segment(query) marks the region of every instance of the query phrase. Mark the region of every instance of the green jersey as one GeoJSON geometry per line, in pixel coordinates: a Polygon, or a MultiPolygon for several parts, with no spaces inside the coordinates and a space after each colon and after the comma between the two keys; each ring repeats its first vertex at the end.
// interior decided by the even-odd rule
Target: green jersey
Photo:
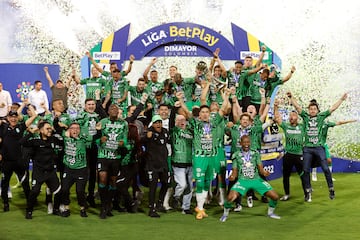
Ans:
{"type": "Polygon", "coordinates": [[[251,127],[250,137],[251,139],[251,149],[254,150],[258,151],[261,149],[262,135],[263,131],[262,126],[263,123],[261,122],[260,117],[259,115],[256,115],[253,121],[253,125],[251,127]]]}
{"type": "Polygon", "coordinates": [[[252,151],[244,152],[240,150],[240,151],[235,152],[232,156],[232,168],[237,169],[238,169],[238,179],[241,180],[249,180],[258,179],[260,178],[259,174],[258,165],[262,164],[261,160],[260,155],[257,151],[252,151]]]}
{"type": "Polygon", "coordinates": [[[251,67],[241,71],[240,79],[239,84],[239,89],[241,97],[251,96],[251,86],[252,86],[255,79],[255,76],[258,74],[254,74],[248,75],[249,71],[253,69],[255,67],[251,67]]]}
{"type": "Polygon", "coordinates": [[[184,94],[184,102],[191,102],[192,100],[193,87],[194,83],[194,78],[185,78],[180,85],[176,85],[178,84],[174,83],[173,87],[176,91],[177,92],[183,92],[184,94]]]}
{"type": "MultiPolygon", "coordinates": [[[[62,113],[58,118],[59,123],[61,123],[67,126],[69,126],[71,122],[71,120],[70,115],[66,113],[62,113]]],[[[50,125],[54,126],[54,123],[55,117],[54,113],[49,113],[51,114],[46,114],[43,118],[44,121],[48,121],[50,124],[50,125]]]]}
{"type": "Polygon", "coordinates": [[[116,81],[113,79],[108,82],[108,86],[107,89],[109,89],[111,93],[111,103],[115,104],[119,107],[127,107],[128,103],[127,100],[127,96],[126,98],[123,102],[119,103],[119,99],[123,98],[126,93],[127,95],[127,93],[129,86],[128,81],[127,83],[126,79],[121,79],[117,81],[116,81]]]}
{"type": "MultiPolygon", "coordinates": [[[[215,147],[220,148],[224,148],[224,137],[225,133],[226,123],[224,118],[221,118],[219,123],[216,128],[214,132],[214,137],[215,147]]],[[[211,112],[210,117],[212,119],[214,119],[216,116],[216,112],[211,112]]]]}
{"type": "Polygon", "coordinates": [[[240,76],[241,78],[241,73],[237,74],[235,72],[231,71],[227,71],[228,87],[228,88],[235,87],[237,90],[239,87],[241,79],[240,76]]]}
{"type": "Polygon", "coordinates": [[[310,117],[308,113],[303,110],[300,114],[300,115],[303,119],[304,123],[305,135],[305,147],[311,147],[324,146],[325,142],[325,139],[323,139],[322,134],[323,127],[325,119],[329,116],[330,116],[330,112],[329,110],[322,112],[318,113],[315,117],[310,117]]]}
{"type": "Polygon", "coordinates": [[[250,135],[251,128],[250,126],[245,128],[240,125],[239,122],[236,124],[235,124],[229,129],[231,134],[231,140],[232,138],[231,145],[231,152],[234,153],[240,149],[241,148],[240,144],[240,140],[242,136],[246,135],[250,135]]]}
{"type": "Polygon", "coordinates": [[[266,80],[264,88],[265,88],[266,92],[266,97],[271,97],[271,96],[273,92],[277,86],[283,84],[282,78],[281,80],[278,76],[276,76],[272,78],[269,78],[266,80]]]}
{"type": "Polygon", "coordinates": [[[217,112],[214,118],[210,118],[210,122],[206,122],[192,118],[189,122],[191,128],[194,134],[193,144],[194,152],[194,156],[208,157],[216,155],[216,144],[217,128],[221,122],[222,118],[217,112]]]}
{"type": "Polygon", "coordinates": [[[89,98],[96,99],[95,94],[96,89],[100,90],[101,94],[104,95],[106,86],[106,80],[100,77],[96,78],[92,77],[94,78],[90,78],[82,79],[80,82],[81,85],[86,85],[86,98],[89,98]]]}
{"type": "Polygon", "coordinates": [[[193,135],[191,131],[188,128],[182,129],[176,126],[171,129],[171,138],[172,154],[171,158],[172,162],[177,163],[191,164],[192,162],[192,151],[193,135]]]}
{"type": "MultiPolygon", "coordinates": [[[[109,81],[113,79],[111,73],[107,71],[103,71],[101,74],[105,77],[106,81],[109,81]]],[[[125,71],[121,71],[120,75],[121,74],[120,80],[126,80],[125,78],[126,74],[125,71]]]]}
{"type": "Polygon", "coordinates": [[[126,146],[125,146],[126,148],[124,152],[125,153],[122,159],[121,160],[121,166],[125,166],[131,164],[131,163],[135,163],[137,162],[136,155],[136,148],[135,150],[136,145],[135,140],[130,139],[129,138],[126,146]]]}
{"type": "Polygon", "coordinates": [[[163,95],[163,100],[166,104],[170,106],[174,106],[175,102],[178,100],[174,94],[168,94],[166,91],[163,95]]]}
{"type": "Polygon", "coordinates": [[[82,135],[87,137],[87,147],[91,147],[94,134],[95,136],[97,132],[96,127],[96,125],[99,120],[99,115],[96,113],[89,113],[85,111],[83,112],[81,112],[77,117],[76,122],[78,122],[81,128],[81,133],[82,135]]]}
{"type": "Polygon", "coordinates": [[[143,93],[149,94],[148,93],[145,88],[144,90],[140,92],[138,91],[136,86],[130,86],[129,85],[128,90],[131,94],[131,105],[133,105],[137,106],[141,101],[141,100],[143,93]]]}
{"type": "Polygon", "coordinates": [[[303,125],[299,124],[295,126],[293,126],[288,123],[282,122],[280,126],[284,131],[285,135],[286,144],[285,147],[285,151],[292,154],[301,155],[303,154],[304,136],[304,130],[303,125]]]}
{"type": "Polygon", "coordinates": [[[155,93],[158,91],[162,90],[163,88],[163,83],[157,82],[153,83],[155,82],[150,81],[147,83],[146,90],[149,94],[150,92],[150,96],[149,97],[153,98],[155,97],[155,93]]]}
{"type": "Polygon", "coordinates": [[[118,142],[123,141],[123,147],[127,147],[128,127],[128,123],[124,120],[120,119],[113,121],[110,120],[110,118],[105,118],[100,120],[101,128],[101,136],[105,136],[107,139],[106,141],[100,144],[98,151],[98,158],[109,159],[119,159],[122,157],[119,149],[120,147],[118,142]]]}
{"type": "Polygon", "coordinates": [[[336,123],[334,122],[326,121],[323,126],[322,132],[322,136],[321,134],[322,140],[320,140],[326,144],[327,137],[328,131],[330,127],[335,127],[336,125],[336,123]]]}
{"type": "MultiPolygon", "coordinates": [[[[34,128],[32,129],[38,128],[38,124],[42,119],[42,117],[40,116],[36,116],[35,118],[28,128],[31,128],[29,129],[34,128]]],[[[23,122],[26,122],[30,117],[31,116],[25,115],[23,117],[23,122]]],[[[27,134],[28,132],[27,130],[23,133],[27,134]]]]}
{"type": "Polygon", "coordinates": [[[220,91],[215,84],[211,83],[209,90],[209,99],[210,103],[213,102],[217,102],[221,108],[223,102],[223,98],[220,91]]]}
{"type": "Polygon", "coordinates": [[[260,104],[261,102],[261,96],[260,91],[259,93],[260,88],[264,88],[266,83],[266,81],[264,81],[261,79],[259,74],[253,74],[254,76],[252,84],[250,87],[251,97],[251,102],[255,104],[260,104]]]}
{"type": "Polygon", "coordinates": [[[86,153],[86,139],[81,137],[77,138],[73,138],[64,136],[64,155],[63,162],[68,168],[73,169],[81,169],[86,167],[87,166],[86,153]]]}
{"type": "Polygon", "coordinates": [[[239,122],[236,124],[230,129],[232,141],[231,146],[231,152],[233,153],[237,151],[241,148],[240,144],[240,140],[243,135],[247,135],[250,136],[251,144],[251,149],[254,150],[260,150],[261,148],[261,138],[263,130],[262,129],[262,122],[260,121],[260,117],[257,115],[254,120],[254,121],[253,125],[246,128],[241,127],[240,123],[239,122]]]}

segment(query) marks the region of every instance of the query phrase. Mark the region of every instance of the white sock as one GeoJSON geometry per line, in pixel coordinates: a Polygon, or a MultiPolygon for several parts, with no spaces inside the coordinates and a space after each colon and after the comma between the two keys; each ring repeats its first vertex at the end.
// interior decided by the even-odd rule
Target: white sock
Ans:
{"type": "Polygon", "coordinates": [[[165,207],[169,207],[169,201],[171,196],[173,192],[173,189],[172,188],[168,188],[166,194],[164,198],[163,206],[165,207]]]}
{"type": "Polygon", "coordinates": [[[312,171],[313,176],[316,176],[317,172],[317,168],[313,168],[312,171]]]}
{"type": "Polygon", "coordinates": [[[270,215],[274,213],[275,208],[271,207],[268,207],[268,215],[270,215]]]}
{"type": "Polygon", "coordinates": [[[225,189],[223,188],[219,188],[219,205],[224,205],[225,199],[225,189]]]}
{"type": "Polygon", "coordinates": [[[204,208],[204,204],[207,197],[208,191],[204,191],[201,193],[196,193],[197,206],[199,210],[203,210],[204,208]]]}
{"type": "Polygon", "coordinates": [[[230,209],[228,208],[224,208],[224,213],[223,214],[224,216],[228,216],[230,211],[230,209]]]}
{"type": "Polygon", "coordinates": [[[331,173],[332,173],[332,165],[331,165],[329,166],[328,166],[331,173]]]}

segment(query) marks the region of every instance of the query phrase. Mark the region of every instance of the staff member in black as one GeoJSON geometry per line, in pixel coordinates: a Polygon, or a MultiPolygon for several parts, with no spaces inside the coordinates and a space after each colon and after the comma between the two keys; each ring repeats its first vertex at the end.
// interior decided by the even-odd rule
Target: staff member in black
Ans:
{"type": "Polygon", "coordinates": [[[60,195],[59,193],[61,188],[59,179],[56,173],[56,157],[55,149],[59,149],[62,148],[62,141],[52,135],[52,127],[47,121],[43,121],[38,124],[38,128],[40,132],[38,137],[34,137],[34,134],[29,134],[22,138],[21,142],[24,147],[32,147],[34,152],[33,159],[32,189],[27,200],[26,219],[32,219],[32,214],[36,199],[40,192],[42,184],[46,183],[51,193],[55,193],[54,200],[54,214],[59,215],[60,195]]]}
{"type": "Polygon", "coordinates": [[[152,217],[160,217],[157,211],[165,212],[163,205],[163,201],[168,188],[168,184],[170,180],[170,175],[167,162],[168,152],[166,144],[170,143],[170,139],[168,131],[162,127],[162,119],[159,115],[155,115],[152,119],[152,126],[148,130],[146,138],[146,170],[148,174],[149,182],[149,203],[150,207],[149,216],[152,217]],[[156,191],[158,180],[160,180],[161,186],[158,202],[155,209],[155,199],[156,191]]]}
{"type": "Polygon", "coordinates": [[[29,125],[33,122],[36,116],[35,112],[33,108],[30,109],[34,112],[34,115],[25,122],[19,123],[18,114],[16,111],[10,111],[7,116],[7,122],[0,121],[0,132],[1,152],[0,162],[3,166],[2,172],[3,174],[1,184],[1,190],[2,188],[1,196],[3,200],[4,206],[4,212],[9,211],[9,203],[8,194],[9,182],[14,171],[22,184],[22,185],[25,196],[28,197],[30,190],[29,181],[29,177],[27,173],[26,164],[24,163],[20,153],[21,153],[21,147],[20,140],[23,136],[24,132],[29,125]]]}

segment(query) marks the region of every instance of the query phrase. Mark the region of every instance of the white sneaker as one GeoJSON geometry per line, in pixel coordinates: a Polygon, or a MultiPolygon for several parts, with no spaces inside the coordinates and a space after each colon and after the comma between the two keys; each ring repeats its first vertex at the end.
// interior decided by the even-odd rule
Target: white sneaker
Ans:
{"type": "Polygon", "coordinates": [[[272,218],[273,219],[281,219],[281,217],[273,213],[269,214],[268,213],[268,217],[272,218]]]}
{"type": "Polygon", "coordinates": [[[248,196],[247,199],[247,206],[250,208],[254,207],[253,206],[253,201],[252,196],[248,196]]]}
{"type": "Polygon", "coordinates": [[[227,220],[228,216],[224,215],[221,215],[223,216],[219,219],[221,222],[225,222],[227,220]]]}
{"type": "Polygon", "coordinates": [[[241,204],[236,204],[236,207],[234,208],[234,212],[239,212],[243,209],[242,208],[241,204]]]}
{"type": "Polygon", "coordinates": [[[13,196],[11,191],[10,190],[9,188],[8,193],[8,198],[11,199],[12,199],[13,196]]]}
{"type": "Polygon", "coordinates": [[[48,203],[48,214],[53,214],[53,204],[52,203],[48,203]]]}
{"type": "Polygon", "coordinates": [[[66,210],[64,204],[60,204],[59,208],[60,212],[64,212],[66,210]]]}
{"type": "Polygon", "coordinates": [[[280,200],[281,201],[286,201],[291,197],[289,195],[285,195],[281,197],[280,200]]]}
{"type": "Polygon", "coordinates": [[[334,178],[332,178],[332,181],[336,181],[336,179],[334,178]]]}
{"type": "Polygon", "coordinates": [[[174,209],[171,207],[167,204],[163,204],[163,206],[166,211],[174,209]]]}
{"type": "Polygon", "coordinates": [[[314,175],[313,173],[312,177],[312,181],[317,181],[317,175],[314,175]]]}

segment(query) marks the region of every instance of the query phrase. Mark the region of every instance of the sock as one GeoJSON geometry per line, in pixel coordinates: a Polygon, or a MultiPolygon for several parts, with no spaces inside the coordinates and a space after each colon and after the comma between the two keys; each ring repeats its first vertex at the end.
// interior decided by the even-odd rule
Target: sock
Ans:
{"type": "Polygon", "coordinates": [[[231,209],[233,205],[232,202],[228,202],[227,199],[224,203],[224,209],[231,209]]]}
{"type": "Polygon", "coordinates": [[[230,211],[230,208],[224,208],[224,213],[223,214],[224,216],[228,216],[230,211]]]}
{"type": "Polygon", "coordinates": [[[330,165],[328,166],[331,173],[332,173],[332,165],[330,165]]]}
{"type": "Polygon", "coordinates": [[[268,203],[269,207],[274,208],[277,206],[277,201],[272,199],[270,199],[269,204],[268,203]]]}
{"type": "Polygon", "coordinates": [[[102,208],[105,209],[106,207],[107,195],[108,189],[107,191],[106,185],[105,185],[101,183],[99,183],[98,188],[98,190],[100,197],[102,208]]]}
{"type": "Polygon", "coordinates": [[[225,189],[223,188],[219,188],[219,204],[222,205],[224,204],[225,198],[225,189]]]}
{"type": "Polygon", "coordinates": [[[268,210],[268,215],[270,215],[274,213],[275,208],[274,207],[270,207],[269,205],[268,210]]]}
{"type": "Polygon", "coordinates": [[[203,208],[208,192],[206,191],[201,192],[203,193],[196,193],[197,206],[199,210],[203,210],[205,208],[203,208]]]}
{"type": "Polygon", "coordinates": [[[163,205],[165,207],[169,207],[169,201],[171,196],[173,192],[173,189],[172,188],[168,188],[164,198],[163,205]]]}
{"type": "Polygon", "coordinates": [[[317,168],[313,168],[312,171],[312,175],[315,176],[316,176],[317,172],[317,168]]]}

